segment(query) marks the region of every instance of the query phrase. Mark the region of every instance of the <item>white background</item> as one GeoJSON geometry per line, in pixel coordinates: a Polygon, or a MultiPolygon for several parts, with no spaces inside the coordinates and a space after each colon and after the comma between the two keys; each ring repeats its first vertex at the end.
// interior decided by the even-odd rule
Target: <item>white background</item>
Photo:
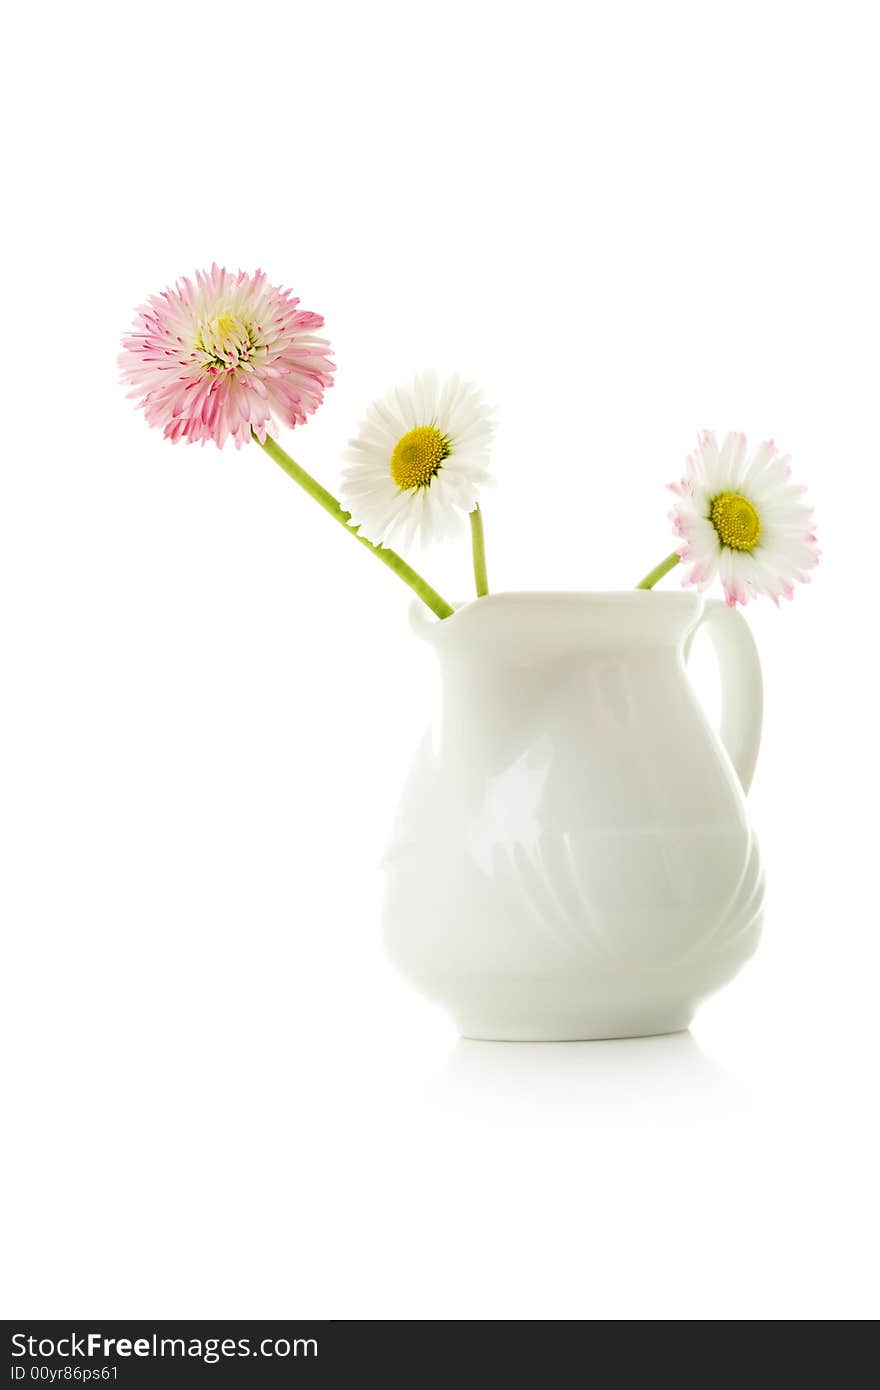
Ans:
{"type": "MultiPolygon", "coordinates": [[[[162,4],[29,5],[8,16],[3,123],[9,145],[3,299],[2,667],[3,1311],[6,1316],[831,1319],[876,1316],[877,800],[878,265],[876,8],[869,4],[391,4],[162,4]],[[670,549],[666,492],[701,426],[775,435],[812,491],[824,554],[813,584],[790,605],[749,609],[766,670],[766,738],[751,802],[769,876],[765,942],[744,975],[701,1009],[691,1034],[649,1041],[539,1046],[466,1043],[394,974],[381,953],[379,859],[436,674],[407,627],[408,592],[318,511],[261,452],[171,447],[134,412],[116,381],[117,342],[143,297],[211,259],[268,273],[326,316],[339,379],[317,417],[282,442],[332,488],[342,446],[371,397],[429,364],[476,378],[497,406],[496,491],[485,501],[490,577],[495,588],[627,588],[670,549]]],[[[415,558],[442,591],[468,595],[465,544],[415,558]]]]}

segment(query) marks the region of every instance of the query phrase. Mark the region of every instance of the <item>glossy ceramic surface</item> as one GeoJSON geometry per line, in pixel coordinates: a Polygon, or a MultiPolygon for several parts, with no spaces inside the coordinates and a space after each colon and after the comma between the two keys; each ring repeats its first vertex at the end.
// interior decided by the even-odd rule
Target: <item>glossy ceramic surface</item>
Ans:
{"type": "Polygon", "coordinates": [[[441,695],[435,722],[419,751],[403,795],[386,864],[385,938],[392,959],[415,987],[447,1008],[466,1037],[543,1040],[643,1035],[686,1028],[699,1000],[731,978],[754,950],[759,936],[762,884],[757,846],[747,824],[744,799],[757,757],[761,717],[760,666],[748,626],[738,613],[689,593],[635,592],[600,594],[500,594],[473,602],[439,623],[419,607],[413,621],[440,661],[441,695]],[[720,736],[707,723],[684,668],[690,639],[705,622],[721,665],[724,706],[720,736]]]}

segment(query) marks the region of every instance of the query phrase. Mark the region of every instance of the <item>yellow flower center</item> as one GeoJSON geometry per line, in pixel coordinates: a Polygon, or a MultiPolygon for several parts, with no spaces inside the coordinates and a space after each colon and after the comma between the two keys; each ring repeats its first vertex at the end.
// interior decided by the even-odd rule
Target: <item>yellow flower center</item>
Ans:
{"type": "Polygon", "coordinates": [[[196,342],[196,349],[206,357],[205,365],[213,369],[221,368],[231,372],[241,363],[249,360],[256,346],[256,335],[244,322],[232,314],[225,312],[203,323],[196,342]]]}
{"type": "Polygon", "coordinates": [[[216,340],[222,343],[232,340],[239,340],[246,337],[246,331],[243,324],[232,315],[225,312],[210,322],[209,329],[216,340]]]}
{"type": "Polygon", "coordinates": [[[738,493],[724,492],[715,497],[711,503],[710,518],[723,545],[738,551],[750,552],[756,546],[761,534],[761,520],[756,508],[748,499],[738,493]]]}
{"type": "Polygon", "coordinates": [[[428,487],[444,461],[451,453],[450,442],[435,425],[416,427],[400,438],[392,453],[390,470],[395,483],[402,489],[428,487]]]}

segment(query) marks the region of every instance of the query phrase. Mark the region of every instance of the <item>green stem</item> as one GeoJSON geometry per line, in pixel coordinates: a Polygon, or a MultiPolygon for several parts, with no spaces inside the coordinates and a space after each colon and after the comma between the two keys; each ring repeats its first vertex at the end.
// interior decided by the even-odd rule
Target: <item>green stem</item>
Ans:
{"type": "Polygon", "coordinates": [[[486,596],[489,592],[485,550],[485,540],[482,516],[478,505],[470,514],[474,573],[476,588],[476,593],[478,597],[486,596]]]}
{"type": "Polygon", "coordinates": [[[350,513],[343,510],[337,500],[286,453],[273,438],[267,435],[265,442],[259,441],[267,454],[355,539],[369,550],[412,589],[423,602],[441,619],[451,616],[456,610],[394,551],[383,546],[376,545],[359,535],[357,529],[349,525],[350,513]]]}
{"type": "Polygon", "coordinates": [[[650,589],[680,562],[680,557],[677,552],[673,552],[653,569],[635,586],[639,589],[650,589]]]}

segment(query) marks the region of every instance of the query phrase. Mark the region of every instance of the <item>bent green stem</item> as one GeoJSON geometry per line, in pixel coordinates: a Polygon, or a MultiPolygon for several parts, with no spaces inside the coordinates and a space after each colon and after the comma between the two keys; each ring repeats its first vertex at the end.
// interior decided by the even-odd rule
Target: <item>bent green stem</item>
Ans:
{"type": "Polygon", "coordinates": [[[476,593],[478,597],[486,596],[489,592],[486,561],[484,528],[480,509],[477,505],[470,514],[474,574],[476,589],[476,593]]]}
{"type": "Polygon", "coordinates": [[[456,610],[394,551],[383,546],[374,544],[358,534],[358,529],[349,525],[350,515],[329,492],[287,454],[271,436],[266,436],[265,442],[258,440],[263,450],[331,516],[344,527],[348,534],[373,553],[376,557],[409,586],[426,605],[441,619],[451,616],[456,610]]]}
{"type": "Polygon", "coordinates": [[[653,569],[636,585],[636,589],[650,589],[681,561],[678,552],[673,552],[653,569]]]}

